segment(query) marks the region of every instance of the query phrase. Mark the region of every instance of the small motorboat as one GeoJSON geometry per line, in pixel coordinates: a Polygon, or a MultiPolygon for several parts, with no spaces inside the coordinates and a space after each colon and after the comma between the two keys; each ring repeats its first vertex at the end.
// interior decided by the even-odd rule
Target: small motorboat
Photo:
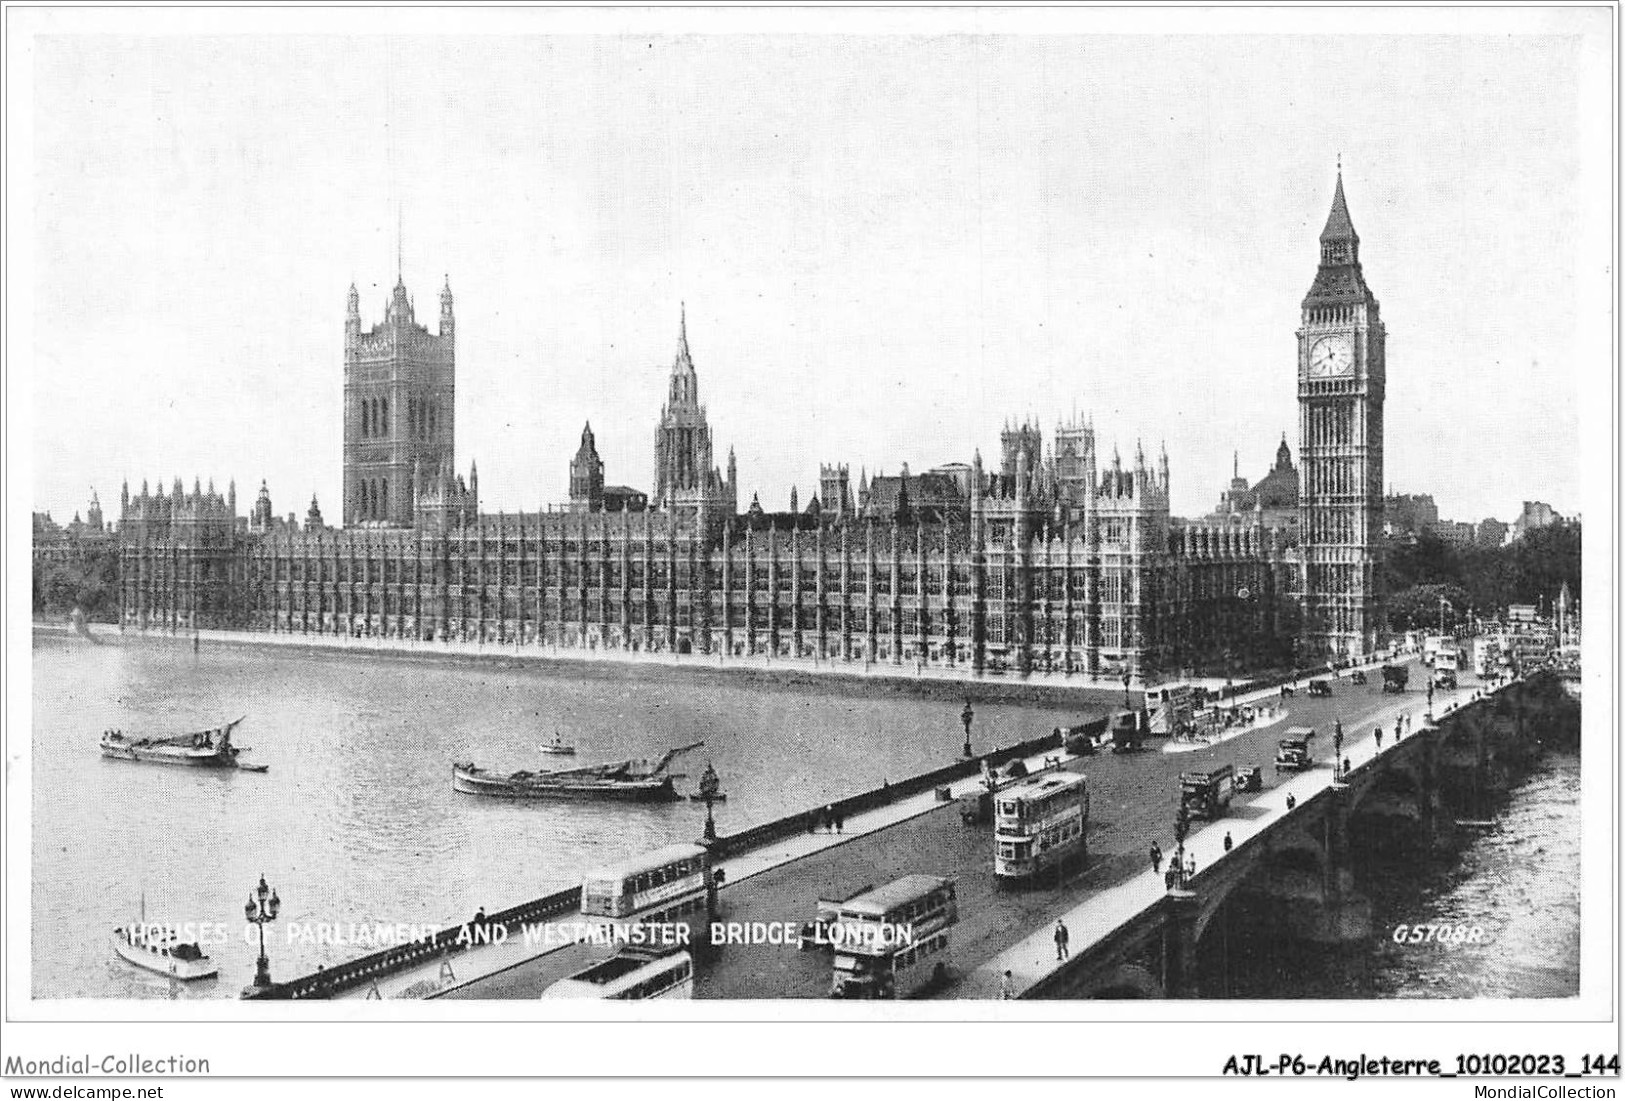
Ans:
{"type": "Polygon", "coordinates": [[[130,926],[118,927],[113,930],[112,944],[115,951],[120,957],[137,966],[183,981],[188,981],[213,977],[218,974],[218,967],[196,942],[182,941],[174,930],[166,926],[149,924],[143,920],[130,926]]]}
{"type": "Polygon", "coordinates": [[[538,746],[538,750],[543,753],[558,755],[576,755],[576,747],[564,744],[559,733],[556,731],[552,743],[543,742],[538,746]]]}

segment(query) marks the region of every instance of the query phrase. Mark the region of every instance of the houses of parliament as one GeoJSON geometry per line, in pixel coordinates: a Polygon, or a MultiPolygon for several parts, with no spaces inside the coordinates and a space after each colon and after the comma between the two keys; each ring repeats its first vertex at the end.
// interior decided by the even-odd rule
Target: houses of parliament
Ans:
{"type": "Polygon", "coordinates": [[[1376,647],[1376,566],[1382,518],[1383,323],[1363,276],[1340,173],[1298,332],[1299,467],[1283,440],[1266,494],[1235,483],[1216,514],[1196,523],[1171,517],[1167,455],[1104,453],[1088,418],[1059,422],[1047,438],[1035,423],[1006,424],[994,457],[852,481],[847,464],[822,465],[816,494],[780,513],[741,503],[735,455],[719,462],[684,318],[678,318],[676,347],[657,425],[649,492],[609,483],[589,424],[567,469],[567,502],[548,512],[492,515],[481,511],[477,468],[457,471],[455,441],[456,326],[450,281],[440,292],[437,331],[418,323],[409,291],[399,279],[378,323],[364,330],[358,293],[350,287],[344,328],[343,520],[329,527],[313,499],[303,524],[275,516],[265,484],[246,517],[238,517],[234,484],[223,494],[199,484],[122,493],[120,618],[126,630],[226,629],[737,657],[766,656],[1114,679],[1370,652],[1376,647]],[[1297,502],[1281,490],[1295,474],[1297,502]]]}

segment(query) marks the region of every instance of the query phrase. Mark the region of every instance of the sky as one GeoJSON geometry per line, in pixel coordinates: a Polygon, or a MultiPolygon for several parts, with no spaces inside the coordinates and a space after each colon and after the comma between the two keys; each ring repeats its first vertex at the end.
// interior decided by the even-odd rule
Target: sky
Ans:
{"type": "Polygon", "coordinates": [[[32,342],[8,357],[11,393],[32,398],[32,505],[66,521],[96,491],[112,516],[122,482],[235,481],[243,513],[264,479],[279,513],[303,512],[314,493],[330,523],[340,518],[342,345],[346,288],[359,286],[364,328],[377,323],[398,270],[431,329],[443,280],[457,296],[457,466],[478,462],[484,512],[534,510],[567,497],[568,463],[589,420],[610,482],[651,489],[655,432],[683,304],[719,465],[736,449],[743,507],[755,492],[770,511],[815,493],[821,462],[890,473],[995,455],[1005,422],[1091,416],[1104,451],[1168,448],[1174,513],[1198,517],[1216,505],[1238,452],[1243,476],[1262,478],[1284,433],[1297,453],[1296,332],[1340,162],[1349,207],[1388,332],[1386,479],[1395,492],[1432,493],[1446,519],[1514,518],[1527,498],[1578,511],[1588,473],[1576,441],[1592,430],[1612,322],[1591,294],[1610,231],[1582,181],[1608,178],[1609,150],[1582,139],[1584,52],[1609,34],[1606,10],[1538,34],[1019,35],[1007,34],[47,34],[33,40],[30,261],[10,278],[26,283],[32,342]]]}

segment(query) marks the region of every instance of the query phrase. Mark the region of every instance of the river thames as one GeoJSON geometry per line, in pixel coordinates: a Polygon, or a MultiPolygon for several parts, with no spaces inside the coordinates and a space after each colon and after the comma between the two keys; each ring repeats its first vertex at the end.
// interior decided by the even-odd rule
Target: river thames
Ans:
{"type": "MultiPolygon", "coordinates": [[[[280,919],[266,930],[273,977],[284,978],[364,953],[365,947],[288,943],[288,932],[320,925],[456,923],[578,883],[587,868],[701,834],[705,810],[696,802],[635,805],[488,800],[452,792],[450,765],[467,759],[503,771],[647,756],[703,739],[707,746],[674,762],[679,792],[692,792],[707,761],[713,762],[729,799],[715,808],[719,832],[727,833],[952,762],[962,747],[961,700],[874,689],[862,694],[745,681],[695,684],[641,675],[637,667],[547,669],[367,656],[204,646],[199,655],[183,642],[88,641],[39,634],[33,652],[32,992],[36,998],[236,997],[252,977],[258,944],[249,945],[241,907],[262,873],[284,902],[280,919]],[[143,894],[149,922],[224,924],[226,942],[205,945],[222,976],[176,989],[111,954],[110,930],[137,919],[143,894]],[[212,772],[103,759],[96,743],[106,727],[137,734],[174,733],[218,725],[246,714],[234,738],[267,773],[212,772]],[[556,732],[580,752],[573,760],[536,752],[556,732]]],[[[1076,709],[977,703],[974,731],[978,747],[1007,744],[1089,716],[1076,709]]]]}
{"type": "MultiPolygon", "coordinates": [[[[285,978],[365,953],[367,946],[289,942],[289,932],[376,924],[454,924],[577,883],[586,868],[701,833],[704,811],[698,803],[626,805],[485,800],[451,791],[450,764],[465,759],[500,770],[559,766],[536,748],[558,733],[587,762],[647,755],[703,738],[707,746],[677,762],[679,791],[691,792],[706,761],[714,763],[729,799],[715,810],[724,834],[947,763],[959,755],[961,700],[874,687],[777,686],[757,680],[687,683],[633,667],[542,668],[333,653],[111,641],[102,645],[40,634],[33,648],[32,992],[35,998],[235,998],[252,977],[257,949],[241,908],[262,872],[285,904],[267,939],[273,977],[285,978]],[[218,724],[246,714],[236,739],[268,774],[188,770],[102,759],[96,744],[102,729],[169,734],[218,724]],[[136,919],[144,895],[149,921],[202,924],[222,977],[176,987],[115,957],[108,944],[111,928],[136,919]]],[[[1491,828],[1469,833],[1459,854],[1365,871],[1377,928],[1367,946],[1273,961],[1230,989],[1232,997],[1499,998],[1570,996],[1576,992],[1579,948],[1579,760],[1553,753],[1510,793],[1491,828]],[[1402,948],[1387,937],[1395,923],[1485,924],[1492,938],[1484,950],[1402,948]]],[[[1004,745],[1092,716],[1099,708],[977,703],[976,746],[1004,745]]]]}

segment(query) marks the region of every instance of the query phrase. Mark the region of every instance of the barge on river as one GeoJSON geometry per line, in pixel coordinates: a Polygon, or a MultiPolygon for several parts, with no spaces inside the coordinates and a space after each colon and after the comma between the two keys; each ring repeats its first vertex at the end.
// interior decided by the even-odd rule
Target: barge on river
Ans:
{"type": "Polygon", "coordinates": [[[105,731],[100,742],[101,755],[109,758],[192,767],[265,771],[267,766],[239,763],[239,754],[249,751],[247,747],[232,745],[231,732],[247,717],[245,716],[219,727],[170,737],[134,737],[117,730],[105,731]]]}
{"type": "Polygon", "coordinates": [[[453,764],[453,790],[464,793],[516,799],[596,799],[647,802],[677,799],[674,783],[676,775],[667,771],[671,761],[680,755],[703,746],[704,741],[672,749],[654,762],[636,759],[550,771],[519,771],[504,775],[467,763],[453,764]]]}

